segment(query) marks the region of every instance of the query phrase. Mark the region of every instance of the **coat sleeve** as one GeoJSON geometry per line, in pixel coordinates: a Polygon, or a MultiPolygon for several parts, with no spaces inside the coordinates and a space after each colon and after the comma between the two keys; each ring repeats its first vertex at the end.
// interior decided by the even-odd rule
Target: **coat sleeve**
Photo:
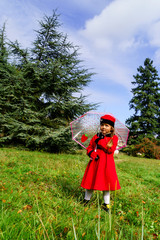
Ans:
{"type": "Polygon", "coordinates": [[[95,139],[96,141],[96,136],[94,136],[91,140],[88,147],[87,148],[87,154],[90,158],[91,153],[95,150],[96,146],[95,139]]]}
{"type": "Polygon", "coordinates": [[[114,152],[116,149],[118,141],[118,137],[115,135],[114,134],[112,141],[113,139],[113,146],[109,148],[107,148],[107,153],[109,154],[114,153],[114,152]]]}

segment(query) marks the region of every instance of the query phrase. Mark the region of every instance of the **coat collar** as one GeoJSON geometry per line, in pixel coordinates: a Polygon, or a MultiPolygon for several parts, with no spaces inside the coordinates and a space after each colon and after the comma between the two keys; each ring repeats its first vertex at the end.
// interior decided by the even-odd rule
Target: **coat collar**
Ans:
{"type": "Polygon", "coordinates": [[[104,139],[104,137],[111,137],[111,134],[110,133],[105,135],[105,136],[100,132],[101,133],[97,133],[97,135],[100,139],[104,139]]]}

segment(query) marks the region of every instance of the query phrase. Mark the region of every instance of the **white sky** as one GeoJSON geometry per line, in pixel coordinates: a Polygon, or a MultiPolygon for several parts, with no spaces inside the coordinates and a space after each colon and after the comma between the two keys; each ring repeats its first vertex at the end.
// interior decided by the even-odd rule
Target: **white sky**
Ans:
{"type": "Polygon", "coordinates": [[[63,32],[68,34],[68,39],[76,45],[80,46],[81,57],[86,68],[90,68],[97,73],[88,87],[84,89],[83,93],[88,95],[88,102],[101,102],[98,111],[105,112],[109,112],[115,115],[120,121],[124,122],[133,112],[129,110],[128,104],[132,97],[131,92],[133,77],[137,72],[137,68],[144,63],[144,60],[148,57],[152,59],[155,67],[159,72],[160,64],[160,0],[69,0],[0,0],[0,28],[6,22],[7,37],[11,40],[17,40],[21,43],[23,47],[30,47],[31,43],[34,39],[34,29],[39,29],[38,21],[42,20],[44,14],[49,16],[52,15],[52,10],[56,8],[60,16],[60,21],[63,25],[62,28],[63,32]]]}

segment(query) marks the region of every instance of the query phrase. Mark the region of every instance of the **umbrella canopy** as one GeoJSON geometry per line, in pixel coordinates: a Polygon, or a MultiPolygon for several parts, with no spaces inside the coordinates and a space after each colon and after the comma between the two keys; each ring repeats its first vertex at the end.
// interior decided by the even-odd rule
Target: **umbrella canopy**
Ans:
{"type": "MultiPolygon", "coordinates": [[[[108,114],[108,113],[99,113],[91,111],[89,112],[87,112],[75,120],[70,123],[71,127],[72,137],[72,139],[82,146],[82,147],[86,149],[88,147],[89,143],[93,136],[99,132],[100,132],[100,118],[104,115],[108,114]]],[[[116,118],[115,125],[115,133],[118,137],[119,140],[118,141],[117,149],[119,149],[124,147],[127,145],[127,141],[129,133],[129,129],[122,123],[116,118]]],[[[110,115],[114,116],[113,115],[109,113],[109,116],[110,115]]]]}

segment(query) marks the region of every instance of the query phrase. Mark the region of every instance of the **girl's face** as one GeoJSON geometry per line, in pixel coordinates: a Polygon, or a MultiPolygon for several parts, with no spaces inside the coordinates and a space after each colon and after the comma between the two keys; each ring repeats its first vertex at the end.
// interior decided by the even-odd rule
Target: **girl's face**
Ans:
{"type": "Polygon", "coordinates": [[[103,135],[105,135],[111,132],[111,125],[110,125],[106,123],[102,123],[100,126],[100,129],[103,135]]]}

